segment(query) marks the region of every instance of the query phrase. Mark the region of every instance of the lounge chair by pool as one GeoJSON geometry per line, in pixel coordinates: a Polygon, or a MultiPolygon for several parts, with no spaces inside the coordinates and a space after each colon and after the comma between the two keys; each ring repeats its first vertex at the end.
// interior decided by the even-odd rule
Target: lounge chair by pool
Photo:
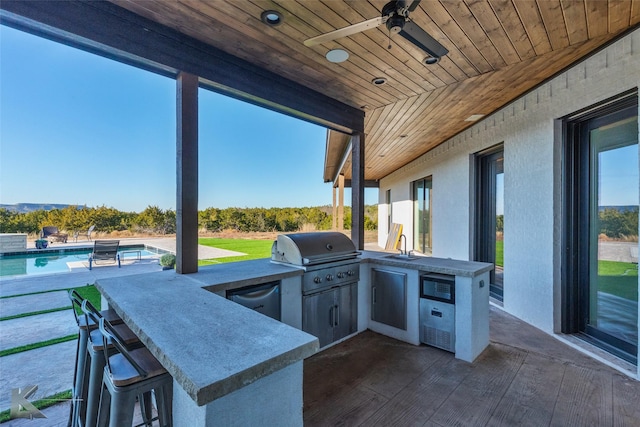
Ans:
{"type": "Polygon", "coordinates": [[[119,268],[121,267],[120,256],[118,252],[119,246],[119,240],[96,240],[94,243],[94,248],[92,254],[89,255],[89,268],[91,271],[94,262],[98,263],[98,261],[117,262],[119,268]]]}
{"type": "Polygon", "coordinates": [[[68,238],[68,233],[60,233],[58,227],[54,226],[44,226],[41,231],[40,236],[41,238],[50,240],[52,242],[54,241],[66,243],[68,238]]]}

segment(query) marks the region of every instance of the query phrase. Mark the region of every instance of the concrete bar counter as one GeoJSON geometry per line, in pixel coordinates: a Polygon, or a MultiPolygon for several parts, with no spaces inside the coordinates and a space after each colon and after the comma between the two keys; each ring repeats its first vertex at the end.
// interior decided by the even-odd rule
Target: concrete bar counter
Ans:
{"type": "Polygon", "coordinates": [[[238,305],[204,289],[202,281],[172,272],[155,273],[97,280],[96,285],[106,301],[122,318],[174,378],[174,426],[249,425],[260,419],[263,425],[302,425],[302,395],[303,359],[318,351],[318,341],[316,337],[238,305]]]}

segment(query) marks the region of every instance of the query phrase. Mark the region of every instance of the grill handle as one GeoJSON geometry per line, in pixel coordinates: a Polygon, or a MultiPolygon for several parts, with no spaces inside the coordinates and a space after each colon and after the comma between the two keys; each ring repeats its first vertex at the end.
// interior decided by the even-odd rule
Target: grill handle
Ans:
{"type": "Polygon", "coordinates": [[[339,254],[332,256],[328,256],[326,255],[314,257],[302,257],[302,265],[312,265],[345,260],[353,259],[360,255],[360,252],[351,252],[347,253],[339,254]]]}
{"type": "Polygon", "coordinates": [[[338,326],[340,322],[340,313],[339,306],[337,305],[335,305],[334,313],[336,318],[334,326],[338,326]]]}

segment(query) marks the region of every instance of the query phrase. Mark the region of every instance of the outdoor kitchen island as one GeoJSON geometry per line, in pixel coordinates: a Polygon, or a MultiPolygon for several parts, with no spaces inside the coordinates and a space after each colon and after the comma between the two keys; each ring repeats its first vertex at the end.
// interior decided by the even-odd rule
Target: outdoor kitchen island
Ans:
{"type": "MultiPolygon", "coordinates": [[[[302,426],[303,360],[318,351],[318,341],[316,337],[243,307],[202,288],[208,284],[188,275],[180,275],[167,271],[155,273],[97,280],[96,285],[108,305],[114,309],[173,377],[173,426],[243,426],[255,424],[256,419],[266,425],[302,426]]],[[[253,281],[252,267],[258,267],[255,262],[248,262],[211,267],[237,287],[253,281]],[[236,271],[241,263],[243,268],[236,271]]],[[[275,280],[302,274],[294,268],[269,264],[268,259],[258,263],[262,280],[275,280]]],[[[206,274],[210,267],[200,269],[206,274]]]]}
{"type": "MultiPolygon", "coordinates": [[[[174,378],[174,425],[206,426],[211,425],[250,425],[257,420],[266,425],[302,425],[302,396],[303,360],[318,351],[319,344],[315,337],[300,330],[302,304],[301,281],[304,271],[296,267],[273,263],[268,258],[242,262],[203,267],[196,273],[186,275],[164,272],[97,280],[96,284],[107,304],[115,310],[174,378]],[[283,315],[281,323],[225,299],[224,294],[229,290],[275,281],[281,281],[283,315]]],[[[455,275],[457,300],[460,305],[457,326],[460,350],[456,346],[456,357],[471,362],[488,344],[488,273],[493,266],[488,264],[433,258],[406,261],[391,258],[389,253],[364,251],[360,259],[361,276],[358,284],[357,333],[369,329],[418,345],[417,322],[418,278],[421,271],[455,275]],[[370,317],[370,268],[382,267],[406,271],[411,280],[407,290],[407,331],[376,324],[370,317]]]]}

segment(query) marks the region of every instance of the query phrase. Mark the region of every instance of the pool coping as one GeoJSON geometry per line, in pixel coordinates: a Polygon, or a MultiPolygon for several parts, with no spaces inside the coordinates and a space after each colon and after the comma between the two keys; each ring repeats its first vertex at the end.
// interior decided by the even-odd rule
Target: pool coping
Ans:
{"type": "MultiPolygon", "coordinates": [[[[25,251],[0,253],[0,259],[13,256],[30,255],[37,255],[41,254],[44,255],[60,253],[70,253],[90,251],[92,250],[93,246],[81,246],[79,247],[51,248],[41,249],[30,248],[25,251]]],[[[148,244],[139,243],[137,244],[124,245],[119,247],[118,252],[130,250],[133,250],[153,248],[160,255],[167,253],[174,253],[170,251],[148,244]]]]}

